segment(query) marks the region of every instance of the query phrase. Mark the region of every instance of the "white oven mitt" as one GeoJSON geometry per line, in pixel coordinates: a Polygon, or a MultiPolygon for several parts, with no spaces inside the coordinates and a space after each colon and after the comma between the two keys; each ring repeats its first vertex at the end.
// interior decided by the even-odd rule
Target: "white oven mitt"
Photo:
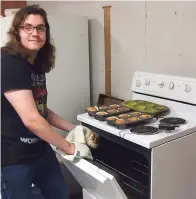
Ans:
{"type": "Polygon", "coordinates": [[[75,155],[68,155],[64,153],[59,149],[56,149],[57,153],[58,153],[64,158],[70,161],[74,161],[76,159],[82,158],[93,159],[90,149],[87,145],[88,142],[89,144],[89,140],[87,143],[86,138],[87,137],[89,137],[91,130],[86,127],[79,125],[74,128],[74,129],[69,132],[65,139],[70,142],[75,144],[76,150],[74,154],[75,155]]]}
{"type": "Polygon", "coordinates": [[[70,142],[79,142],[85,144],[86,144],[85,134],[84,130],[85,132],[86,129],[90,131],[90,129],[86,128],[80,125],[77,125],[75,128],[70,131],[66,137],[66,140],[70,142]]]}
{"type": "Polygon", "coordinates": [[[90,150],[88,146],[82,143],[77,142],[73,142],[75,145],[76,150],[75,151],[74,155],[70,155],[66,154],[61,150],[57,148],[56,151],[60,156],[61,154],[61,157],[68,160],[73,162],[74,161],[78,159],[85,158],[93,160],[93,158],[90,150]]]}
{"type": "Polygon", "coordinates": [[[66,137],[66,140],[70,142],[78,142],[86,144],[88,147],[93,148],[97,148],[99,144],[99,140],[100,140],[98,135],[94,132],[88,128],[84,126],[80,125],[76,126],[72,131],[70,131],[66,137]]]}

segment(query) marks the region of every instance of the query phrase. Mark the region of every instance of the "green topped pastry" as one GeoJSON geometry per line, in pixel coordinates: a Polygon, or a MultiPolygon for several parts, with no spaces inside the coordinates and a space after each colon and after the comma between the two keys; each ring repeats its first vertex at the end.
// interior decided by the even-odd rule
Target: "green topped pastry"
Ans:
{"type": "Polygon", "coordinates": [[[145,111],[146,107],[145,105],[139,105],[141,104],[135,106],[133,107],[139,111],[145,111]]]}

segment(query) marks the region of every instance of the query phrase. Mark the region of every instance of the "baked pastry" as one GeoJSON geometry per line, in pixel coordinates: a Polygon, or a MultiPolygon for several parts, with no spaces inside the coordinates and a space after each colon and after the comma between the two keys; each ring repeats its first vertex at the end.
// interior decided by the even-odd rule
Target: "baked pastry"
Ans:
{"type": "Polygon", "coordinates": [[[141,115],[141,113],[139,112],[132,112],[129,114],[131,117],[136,116],[134,117],[141,115]]]}
{"type": "Polygon", "coordinates": [[[120,106],[117,104],[112,104],[108,106],[111,108],[118,108],[120,106]]]}
{"type": "Polygon", "coordinates": [[[119,113],[120,112],[124,112],[129,110],[129,109],[125,107],[122,107],[118,108],[119,113]]]}
{"type": "Polygon", "coordinates": [[[163,111],[167,109],[168,108],[162,105],[158,105],[160,106],[156,106],[155,109],[159,111],[163,111]]]}
{"type": "Polygon", "coordinates": [[[108,109],[108,106],[100,106],[99,109],[100,111],[104,111],[108,109]]]}
{"type": "Polygon", "coordinates": [[[98,115],[102,116],[107,115],[107,112],[101,111],[99,112],[97,112],[96,115],[98,115]]]}
{"type": "Polygon", "coordinates": [[[129,114],[120,114],[118,117],[121,119],[125,119],[129,118],[129,114]]]}
{"type": "Polygon", "coordinates": [[[90,112],[94,112],[98,110],[94,107],[89,107],[86,109],[90,112]]]}
{"type": "Polygon", "coordinates": [[[129,122],[133,122],[138,121],[138,117],[130,117],[132,118],[128,118],[127,121],[129,122]]]}
{"type": "Polygon", "coordinates": [[[126,102],[125,103],[125,104],[132,107],[133,106],[139,104],[135,101],[128,101],[126,102]]]}
{"type": "Polygon", "coordinates": [[[115,117],[108,117],[107,120],[114,121],[115,121],[119,118],[115,117]]]}
{"type": "Polygon", "coordinates": [[[117,119],[115,123],[121,125],[126,123],[127,122],[123,119],[117,119]]]}
{"type": "Polygon", "coordinates": [[[117,113],[117,110],[115,109],[111,109],[106,112],[110,113],[117,113]]]}
{"type": "Polygon", "coordinates": [[[139,105],[141,104],[135,106],[135,108],[139,110],[143,111],[147,108],[146,107],[145,105],[139,105]]]}
{"type": "Polygon", "coordinates": [[[146,115],[144,114],[138,117],[141,119],[147,119],[151,117],[150,115],[146,115]]]}

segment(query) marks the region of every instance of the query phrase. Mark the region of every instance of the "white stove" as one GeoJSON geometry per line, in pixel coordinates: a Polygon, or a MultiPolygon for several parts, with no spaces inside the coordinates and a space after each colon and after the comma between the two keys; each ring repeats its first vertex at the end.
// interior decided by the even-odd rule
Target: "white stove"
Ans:
{"type": "Polygon", "coordinates": [[[83,160],[73,163],[63,160],[66,165],[83,188],[83,198],[86,199],[196,199],[195,187],[196,181],[196,79],[158,74],[135,72],[132,81],[132,100],[144,100],[168,106],[171,111],[160,118],[151,120],[152,121],[144,125],[145,129],[149,126],[154,129],[158,128],[162,119],[171,117],[184,119],[185,123],[181,124],[173,130],[169,131],[159,129],[158,133],[154,134],[135,134],[133,128],[121,130],[114,127],[110,126],[105,122],[99,121],[85,113],[78,115],[77,118],[81,123],[95,131],[100,137],[100,142],[98,148],[92,152],[95,161],[83,160]]]}
{"type": "MultiPolygon", "coordinates": [[[[186,124],[181,125],[174,130],[169,132],[163,131],[154,135],[139,135],[131,133],[130,129],[123,130],[119,130],[116,128],[109,125],[105,122],[99,121],[90,116],[86,113],[78,115],[77,119],[80,121],[93,126],[130,141],[140,145],[147,148],[152,148],[165,143],[189,134],[196,132],[196,104],[196,85],[196,79],[187,78],[181,77],[177,77],[155,74],[136,72],[134,75],[132,87],[134,100],[144,100],[153,102],[168,106],[171,112],[163,117],[174,117],[181,118],[186,120],[186,124]]],[[[147,125],[158,127],[160,118],[158,121],[153,120],[147,125]]]]}
{"type": "MultiPolygon", "coordinates": [[[[187,119],[185,124],[180,125],[174,130],[169,131],[161,130],[156,134],[150,135],[146,135],[136,134],[131,132],[131,129],[120,130],[115,127],[109,125],[105,122],[99,121],[91,117],[86,113],[83,114],[78,116],[78,120],[85,123],[93,126],[100,129],[108,132],[115,135],[137,144],[147,148],[149,149],[173,140],[186,135],[196,132],[196,120],[192,119],[187,119]]],[[[157,120],[151,120],[153,121],[147,124],[145,125],[148,126],[158,127],[159,123],[162,118],[157,120]]],[[[170,114],[165,117],[175,117],[180,118],[178,117],[185,119],[184,114],[182,118],[182,116],[173,114],[170,114]]]]}

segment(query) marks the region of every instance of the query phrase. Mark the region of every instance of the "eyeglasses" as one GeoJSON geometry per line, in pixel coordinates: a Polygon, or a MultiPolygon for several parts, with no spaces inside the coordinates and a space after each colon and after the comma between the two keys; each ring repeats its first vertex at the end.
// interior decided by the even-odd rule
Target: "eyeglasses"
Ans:
{"type": "Polygon", "coordinates": [[[35,27],[31,25],[22,25],[21,27],[23,31],[27,33],[28,34],[29,34],[33,33],[34,29],[36,29],[38,33],[42,34],[46,32],[46,27],[44,25],[40,25],[36,27],[35,27]]]}

